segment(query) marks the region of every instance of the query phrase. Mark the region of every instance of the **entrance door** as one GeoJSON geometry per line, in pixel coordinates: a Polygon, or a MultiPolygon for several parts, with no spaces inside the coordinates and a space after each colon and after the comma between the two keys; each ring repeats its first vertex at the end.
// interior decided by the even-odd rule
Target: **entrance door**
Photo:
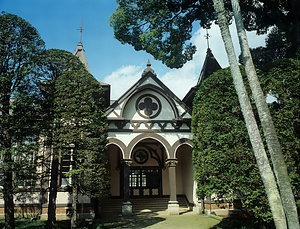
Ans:
{"type": "Polygon", "coordinates": [[[160,167],[131,167],[130,170],[129,178],[130,196],[133,197],[161,197],[161,192],[162,194],[161,187],[161,171],[160,167]]]}

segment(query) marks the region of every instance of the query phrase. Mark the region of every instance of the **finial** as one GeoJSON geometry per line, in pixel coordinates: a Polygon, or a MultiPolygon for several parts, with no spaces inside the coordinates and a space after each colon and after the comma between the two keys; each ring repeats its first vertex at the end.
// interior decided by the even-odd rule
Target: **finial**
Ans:
{"type": "Polygon", "coordinates": [[[84,28],[83,30],[82,23],[82,19],[81,17],[80,28],[78,29],[80,32],[80,41],[82,44],[82,35],[84,28]]]}
{"type": "Polygon", "coordinates": [[[148,58],[147,65],[146,66],[150,68],[151,67],[151,63],[149,59],[148,58]]]}
{"type": "Polygon", "coordinates": [[[155,74],[153,69],[151,67],[151,63],[149,59],[148,59],[147,63],[146,67],[147,66],[144,70],[142,74],[142,77],[146,75],[146,73],[150,72],[155,76],[157,75],[155,74]]]}
{"type": "Polygon", "coordinates": [[[208,34],[208,30],[206,27],[206,35],[204,37],[206,38],[207,42],[207,47],[209,50],[209,37],[211,37],[209,33],[208,34]]]}

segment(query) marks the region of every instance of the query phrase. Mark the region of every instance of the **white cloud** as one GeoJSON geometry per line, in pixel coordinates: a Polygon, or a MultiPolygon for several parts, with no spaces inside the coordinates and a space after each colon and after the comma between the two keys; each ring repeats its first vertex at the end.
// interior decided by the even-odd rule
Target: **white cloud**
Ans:
{"type": "MultiPolygon", "coordinates": [[[[197,51],[194,55],[193,60],[189,61],[181,69],[168,69],[158,76],[166,86],[172,90],[181,100],[184,97],[191,87],[195,86],[202,68],[205,59],[207,47],[207,41],[205,38],[206,30],[202,29],[198,29],[192,36],[192,41],[197,47],[197,51]]],[[[130,65],[128,66],[123,66],[104,78],[104,82],[109,83],[112,89],[111,99],[115,99],[119,97],[131,87],[141,76],[144,66],[130,65]]],[[[227,57],[221,36],[219,28],[217,25],[212,25],[208,32],[209,34],[209,47],[222,68],[229,66],[227,57]]],[[[257,36],[254,31],[250,33],[247,33],[249,45],[251,47],[265,46],[265,36],[257,36]]],[[[237,56],[240,54],[239,44],[235,29],[235,25],[233,23],[230,28],[235,49],[237,56]]],[[[151,67],[155,69],[156,65],[151,67]]]]}
{"type": "Polygon", "coordinates": [[[111,86],[111,99],[116,99],[118,98],[132,86],[140,77],[142,73],[142,68],[141,66],[131,65],[127,65],[129,66],[124,66],[116,70],[109,75],[104,78],[104,82],[110,84],[111,86]]]}

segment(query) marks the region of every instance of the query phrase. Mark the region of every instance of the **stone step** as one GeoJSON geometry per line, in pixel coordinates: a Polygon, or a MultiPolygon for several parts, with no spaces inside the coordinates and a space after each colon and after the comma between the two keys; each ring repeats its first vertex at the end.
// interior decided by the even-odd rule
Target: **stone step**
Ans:
{"type": "MultiPolygon", "coordinates": [[[[163,211],[167,210],[169,198],[131,198],[130,201],[132,205],[132,210],[134,214],[146,212],[154,212],[163,211]]],[[[122,207],[123,201],[122,199],[109,199],[107,200],[103,200],[101,203],[101,214],[105,216],[105,215],[109,216],[110,215],[121,215],[122,211],[122,207]]],[[[188,209],[188,206],[184,196],[178,196],[177,199],[180,208],[184,209],[188,209]]]]}

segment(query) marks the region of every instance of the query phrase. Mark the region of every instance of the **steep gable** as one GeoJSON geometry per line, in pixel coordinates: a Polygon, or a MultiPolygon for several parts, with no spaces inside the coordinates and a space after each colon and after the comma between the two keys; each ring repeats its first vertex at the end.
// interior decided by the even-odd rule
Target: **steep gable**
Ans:
{"type": "Polygon", "coordinates": [[[189,130],[191,115],[191,111],[168,87],[159,80],[151,67],[150,61],[148,62],[147,67],[142,74],[141,78],[117,100],[107,109],[107,116],[110,123],[110,129],[137,130],[137,129],[150,131],[172,130],[184,127],[185,130],[189,130]]]}

